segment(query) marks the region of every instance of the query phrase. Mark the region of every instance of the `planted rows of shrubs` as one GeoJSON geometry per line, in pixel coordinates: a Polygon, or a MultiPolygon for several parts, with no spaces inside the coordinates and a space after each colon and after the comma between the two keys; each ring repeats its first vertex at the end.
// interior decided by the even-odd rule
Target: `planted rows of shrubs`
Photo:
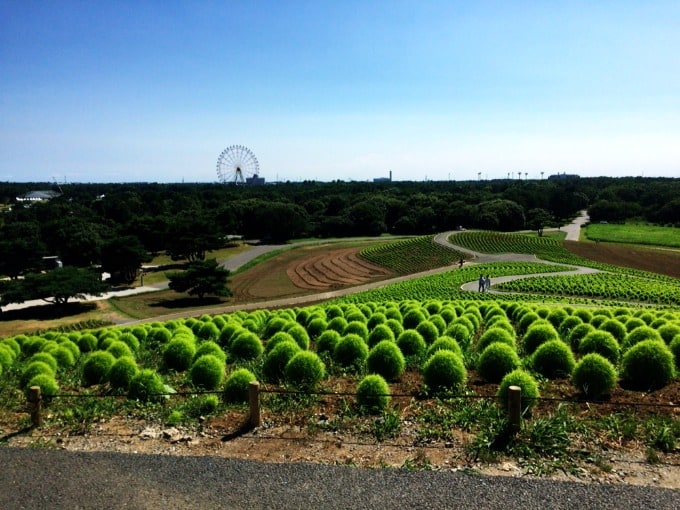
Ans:
{"type": "Polygon", "coordinates": [[[529,278],[516,280],[498,285],[498,289],[513,292],[522,292],[552,295],[589,297],[605,299],[673,305],[680,305],[680,281],[668,282],[661,282],[637,277],[618,275],[607,273],[599,273],[573,276],[557,276],[545,278],[529,278]]]}
{"type": "Polygon", "coordinates": [[[313,391],[334,375],[355,376],[359,406],[367,412],[382,411],[389,403],[390,383],[398,381],[408,369],[422,375],[422,392],[432,395],[463,391],[471,369],[485,382],[496,385],[503,404],[508,385],[520,385],[527,408],[540,394],[540,380],[553,378],[570,379],[575,392],[592,399],[606,398],[620,384],[625,388],[650,391],[673,382],[680,358],[680,313],[670,311],[621,308],[586,309],[569,306],[547,306],[514,302],[479,302],[430,299],[320,305],[304,308],[210,316],[128,327],[35,336],[20,335],[0,340],[0,368],[3,378],[16,382],[16,392],[37,384],[48,397],[60,392],[123,395],[142,401],[162,401],[177,389],[216,392],[228,403],[245,402],[249,381],[258,380],[289,388],[313,391]]]}
{"type": "Polygon", "coordinates": [[[403,240],[374,245],[363,249],[359,254],[366,260],[393,270],[400,274],[409,274],[450,265],[465,256],[461,253],[436,243],[433,236],[421,236],[403,240]]]}

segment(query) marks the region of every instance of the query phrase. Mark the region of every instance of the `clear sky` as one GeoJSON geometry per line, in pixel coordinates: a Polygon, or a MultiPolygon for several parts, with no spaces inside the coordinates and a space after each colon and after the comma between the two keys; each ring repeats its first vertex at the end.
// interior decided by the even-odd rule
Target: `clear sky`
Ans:
{"type": "Polygon", "coordinates": [[[519,171],[531,178],[562,172],[591,176],[635,175],[680,177],[680,1],[511,1],[227,0],[210,1],[0,0],[0,181],[119,182],[217,182],[216,161],[223,149],[236,143],[249,147],[259,159],[262,176],[269,180],[366,180],[392,173],[395,180],[456,180],[504,178],[519,171]]]}

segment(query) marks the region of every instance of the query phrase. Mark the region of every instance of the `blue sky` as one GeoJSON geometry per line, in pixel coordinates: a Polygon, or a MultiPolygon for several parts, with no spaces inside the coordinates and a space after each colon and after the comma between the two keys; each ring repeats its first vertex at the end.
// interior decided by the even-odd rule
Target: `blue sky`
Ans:
{"type": "Polygon", "coordinates": [[[504,178],[519,171],[531,178],[562,172],[591,176],[638,175],[680,177],[680,1],[477,1],[171,1],[60,1],[0,0],[0,181],[119,182],[216,182],[216,160],[223,149],[234,144],[246,145],[258,156],[262,176],[269,180],[366,180],[392,173],[395,180],[504,178]]]}

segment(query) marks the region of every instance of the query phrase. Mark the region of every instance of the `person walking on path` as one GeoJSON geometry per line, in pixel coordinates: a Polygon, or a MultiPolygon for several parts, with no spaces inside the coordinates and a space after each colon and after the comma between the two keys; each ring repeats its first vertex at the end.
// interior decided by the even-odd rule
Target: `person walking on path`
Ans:
{"type": "Polygon", "coordinates": [[[483,275],[480,275],[479,280],[479,292],[483,292],[485,289],[485,279],[483,275]]]}
{"type": "Polygon", "coordinates": [[[487,275],[484,281],[484,288],[486,292],[490,291],[491,280],[490,279],[490,275],[487,275]]]}

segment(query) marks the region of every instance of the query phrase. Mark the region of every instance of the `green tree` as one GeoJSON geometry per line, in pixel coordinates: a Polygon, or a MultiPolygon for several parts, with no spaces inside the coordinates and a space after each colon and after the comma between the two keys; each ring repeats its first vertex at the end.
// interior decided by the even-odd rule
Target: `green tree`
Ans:
{"type": "Polygon", "coordinates": [[[169,280],[169,288],[178,292],[186,292],[190,295],[198,296],[200,300],[206,295],[210,295],[226,297],[231,295],[230,290],[226,287],[229,274],[228,270],[218,265],[216,259],[209,259],[202,261],[194,261],[189,263],[186,271],[169,273],[166,274],[169,280]]]}
{"type": "Polygon", "coordinates": [[[177,215],[173,220],[169,228],[168,252],[173,260],[187,260],[191,262],[205,259],[206,252],[220,248],[222,244],[222,237],[212,216],[207,214],[200,210],[193,209],[177,215]]]}
{"type": "Polygon", "coordinates": [[[108,289],[108,285],[101,280],[101,276],[93,270],[69,266],[44,273],[28,273],[24,279],[5,282],[0,287],[1,296],[0,305],[5,305],[11,303],[20,303],[30,300],[41,299],[45,301],[57,304],[65,304],[71,298],[84,299],[88,296],[99,296],[108,289]]]}
{"type": "Polygon", "coordinates": [[[527,211],[527,225],[531,230],[536,230],[539,237],[543,236],[544,227],[553,225],[554,220],[552,214],[547,210],[540,208],[535,208],[527,211]]]}
{"type": "Polygon", "coordinates": [[[14,279],[20,275],[30,271],[34,271],[41,268],[43,255],[45,255],[45,247],[40,238],[38,225],[32,222],[7,223],[0,231],[0,275],[4,275],[14,279]]]}
{"type": "Polygon", "coordinates": [[[105,244],[102,249],[101,260],[101,271],[111,273],[111,282],[129,284],[134,281],[143,262],[148,262],[150,258],[138,238],[134,236],[122,236],[114,239],[105,244]]]}

